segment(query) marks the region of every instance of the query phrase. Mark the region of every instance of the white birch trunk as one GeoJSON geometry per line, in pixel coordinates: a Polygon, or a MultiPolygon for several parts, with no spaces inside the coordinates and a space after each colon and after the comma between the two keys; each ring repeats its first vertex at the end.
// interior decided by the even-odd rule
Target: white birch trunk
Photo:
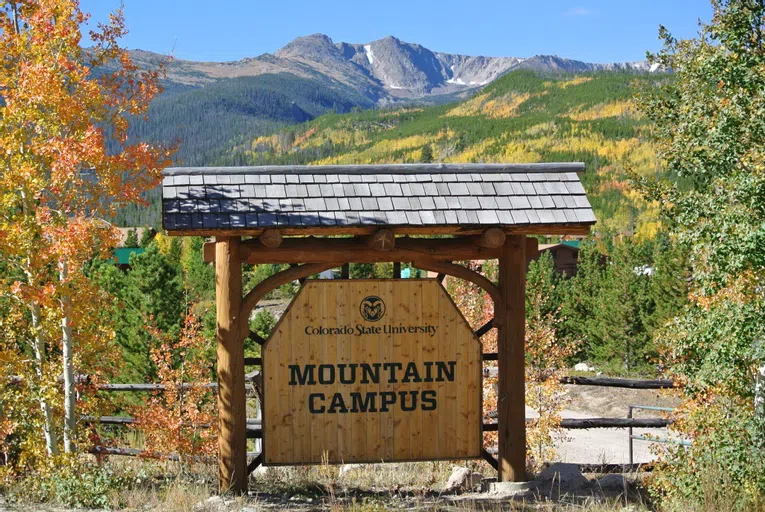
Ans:
{"type": "MultiPolygon", "coordinates": [[[[45,339],[43,332],[40,307],[38,303],[34,302],[30,304],[30,311],[32,319],[33,338],[32,342],[35,359],[35,373],[41,386],[44,380],[44,366],[47,357],[45,339]]],[[[40,406],[43,416],[43,428],[45,439],[47,452],[49,456],[56,456],[58,453],[58,442],[57,435],[53,427],[53,413],[51,407],[43,393],[40,397],[40,406]]],[[[30,204],[29,198],[22,190],[21,194],[22,202],[22,209],[25,215],[32,215],[32,208],[30,204]]],[[[34,281],[30,271],[31,263],[27,258],[27,267],[24,271],[30,284],[34,281]]]]}
{"type": "MultiPolygon", "coordinates": [[[[76,399],[73,364],[73,342],[72,331],[70,323],[70,310],[71,302],[68,296],[64,295],[61,301],[62,316],[61,320],[62,336],[62,356],[64,387],[64,452],[69,453],[74,451],[74,440],[76,421],[75,413],[76,411],[76,399]]],[[[66,262],[59,262],[59,279],[62,284],[67,280],[68,269],[66,262]]]]}
{"type": "MultiPolygon", "coordinates": [[[[43,372],[43,368],[46,358],[46,351],[45,342],[42,333],[39,305],[35,303],[31,307],[32,325],[34,332],[33,348],[35,355],[35,371],[41,384],[44,378],[43,372]]],[[[49,456],[55,456],[58,452],[56,432],[53,429],[53,417],[50,405],[45,397],[41,395],[40,404],[44,419],[43,427],[46,444],[46,449],[49,456]]]]}
{"type": "Polygon", "coordinates": [[[754,403],[755,407],[755,417],[759,417],[765,424],[765,365],[761,364],[758,368],[755,384],[755,399],[754,403]]]}

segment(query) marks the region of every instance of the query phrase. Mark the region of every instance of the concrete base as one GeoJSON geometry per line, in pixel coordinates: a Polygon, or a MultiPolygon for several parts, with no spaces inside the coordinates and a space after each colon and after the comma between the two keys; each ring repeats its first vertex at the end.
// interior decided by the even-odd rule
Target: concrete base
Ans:
{"type": "Polygon", "coordinates": [[[499,482],[492,480],[485,480],[482,484],[482,491],[485,492],[501,494],[522,494],[533,490],[539,486],[540,482],[535,480],[524,482],[499,482]]]}

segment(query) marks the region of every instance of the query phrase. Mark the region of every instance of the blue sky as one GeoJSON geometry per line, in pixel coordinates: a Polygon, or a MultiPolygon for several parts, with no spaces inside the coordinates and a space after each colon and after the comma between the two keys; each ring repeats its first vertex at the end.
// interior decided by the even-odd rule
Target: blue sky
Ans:
{"type": "MultiPolygon", "coordinates": [[[[538,0],[257,0],[244,1],[222,0],[123,0],[129,34],[123,42],[124,46],[172,54],[181,59],[221,61],[234,60],[274,51],[296,37],[319,32],[327,34],[335,41],[363,43],[389,35],[439,51],[475,55],[528,57],[537,54],[553,54],[593,62],[643,60],[646,51],[659,49],[658,24],[666,25],[676,37],[692,37],[696,32],[698,19],[708,20],[712,14],[709,0],[594,0],[590,1],[538,0]]],[[[120,5],[120,0],[81,0],[82,9],[93,14],[94,20],[105,20],[109,11],[120,5]]]]}

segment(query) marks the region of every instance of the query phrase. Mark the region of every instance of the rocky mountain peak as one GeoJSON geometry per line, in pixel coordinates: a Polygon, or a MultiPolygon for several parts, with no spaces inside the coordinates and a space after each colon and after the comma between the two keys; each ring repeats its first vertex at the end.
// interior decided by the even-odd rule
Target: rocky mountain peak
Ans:
{"type": "Polygon", "coordinates": [[[301,60],[321,59],[323,58],[340,56],[338,51],[331,38],[324,34],[317,33],[312,35],[298,37],[277,51],[275,55],[280,58],[297,58],[301,60]]]}

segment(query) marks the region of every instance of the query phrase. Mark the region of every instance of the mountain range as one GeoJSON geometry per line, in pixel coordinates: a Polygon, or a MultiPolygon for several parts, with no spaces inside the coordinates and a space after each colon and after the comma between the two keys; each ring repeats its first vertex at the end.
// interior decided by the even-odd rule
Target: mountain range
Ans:
{"type": "Polygon", "coordinates": [[[470,56],[437,52],[390,36],[365,44],[335,43],[327,35],[315,34],[295,39],[274,53],[231,62],[201,62],[178,59],[142,50],[132,50],[134,61],[141,67],[154,68],[163,63],[166,69],[165,90],[151,105],[148,121],[137,120],[132,131],[134,137],[154,142],[180,142],[175,162],[184,165],[213,165],[229,157],[231,150],[258,136],[276,132],[286,126],[304,122],[328,112],[346,113],[355,110],[423,104],[441,104],[462,100],[511,71],[528,69],[543,74],[576,74],[606,71],[649,73],[657,70],[644,62],[596,64],[547,55],[539,55],[527,58],[470,56]]]}
{"type": "Polygon", "coordinates": [[[541,72],[574,73],[605,71],[649,72],[657,70],[645,61],[599,64],[583,62],[552,55],[537,55],[528,58],[473,56],[436,52],[417,44],[407,43],[391,35],[365,44],[336,43],[325,34],[314,34],[295,39],[274,53],[230,62],[202,62],[168,58],[158,54],[139,50],[133,52],[135,60],[149,67],[165,60],[168,68],[168,81],[175,85],[197,87],[207,85],[225,79],[284,73],[307,79],[322,80],[326,85],[339,84],[349,87],[368,99],[383,104],[403,99],[408,100],[459,94],[484,86],[511,70],[529,69],[541,72]]]}

